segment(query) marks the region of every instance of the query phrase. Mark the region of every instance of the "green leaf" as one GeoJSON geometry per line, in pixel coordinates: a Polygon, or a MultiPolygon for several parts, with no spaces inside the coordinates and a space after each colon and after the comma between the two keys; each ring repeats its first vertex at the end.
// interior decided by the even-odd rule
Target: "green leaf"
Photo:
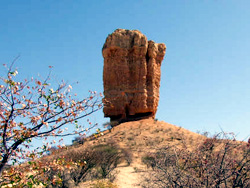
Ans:
{"type": "Polygon", "coordinates": [[[10,72],[11,75],[16,76],[17,74],[17,72],[15,70],[14,72],[10,72]]]}
{"type": "Polygon", "coordinates": [[[27,185],[31,188],[32,188],[33,184],[31,182],[27,182],[27,185]]]}

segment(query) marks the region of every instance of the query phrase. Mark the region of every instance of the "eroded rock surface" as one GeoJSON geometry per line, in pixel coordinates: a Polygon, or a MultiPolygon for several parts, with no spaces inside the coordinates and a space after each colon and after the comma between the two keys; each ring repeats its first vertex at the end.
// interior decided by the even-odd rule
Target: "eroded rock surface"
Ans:
{"type": "Polygon", "coordinates": [[[120,122],[140,119],[146,117],[154,117],[157,109],[159,98],[159,93],[161,70],[160,71],[161,64],[165,54],[166,48],[165,44],[160,43],[160,44],[147,40],[146,36],[137,30],[132,30],[118,29],[111,33],[107,38],[102,50],[104,61],[103,81],[104,83],[104,109],[103,109],[105,117],[110,117],[111,121],[116,120],[120,122]]]}

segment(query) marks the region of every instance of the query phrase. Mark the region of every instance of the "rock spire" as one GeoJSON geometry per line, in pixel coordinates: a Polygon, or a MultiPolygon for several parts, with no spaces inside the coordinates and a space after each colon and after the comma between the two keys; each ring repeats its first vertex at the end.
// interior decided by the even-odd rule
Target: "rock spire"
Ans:
{"type": "Polygon", "coordinates": [[[148,41],[145,35],[143,35],[139,30],[132,30],[118,29],[111,33],[107,38],[102,50],[102,52],[104,59],[103,80],[104,88],[104,108],[103,110],[105,117],[110,117],[112,121],[116,121],[121,122],[141,119],[148,117],[155,117],[155,112],[156,114],[159,98],[159,93],[161,70],[161,64],[165,54],[166,48],[165,44],[159,43],[159,44],[152,41],[148,41]]]}

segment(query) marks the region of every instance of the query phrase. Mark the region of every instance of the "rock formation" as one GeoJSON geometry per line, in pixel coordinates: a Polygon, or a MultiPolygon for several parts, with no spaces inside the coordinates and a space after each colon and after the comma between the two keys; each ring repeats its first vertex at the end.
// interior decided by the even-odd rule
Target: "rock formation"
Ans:
{"type": "Polygon", "coordinates": [[[104,85],[104,108],[103,110],[105,117],[110,117],[112,122],[114,120],[120,122],[141,119],[147,117],[155,117],[159,99],[159,93],[161,70],[160,72],[161,63],[164,57],[166,48],[165,44],[159,44],[152,41],[148,41],[145,35],[143,35],[139,30],[130,30],[118,29],[111,33],[107,38],[102,50],[104,61],[103,79],[104,85]]]}

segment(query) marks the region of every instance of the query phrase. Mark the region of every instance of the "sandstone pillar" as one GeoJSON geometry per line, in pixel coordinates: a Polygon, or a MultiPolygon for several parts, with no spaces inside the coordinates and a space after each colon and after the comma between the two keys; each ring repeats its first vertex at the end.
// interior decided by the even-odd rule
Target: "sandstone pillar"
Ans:
{"type": "Polygon", "coordinates": [[[135,120],[147,117],[154,117],[157,109],[159,98],[159,93],[161,70],[160,72],[161,63],[164,57],[166,48],[165,44],[158,44],[152,41],[148,41],[145,35],[136,30],[130,30],[118,29],[108,36],[102,50],[104,61],[103,79],[104,87],[104,109],[103,109],[105,117],[110,117],[111,121],[115,120],[120,122],[125,121],[135,120]]]}

